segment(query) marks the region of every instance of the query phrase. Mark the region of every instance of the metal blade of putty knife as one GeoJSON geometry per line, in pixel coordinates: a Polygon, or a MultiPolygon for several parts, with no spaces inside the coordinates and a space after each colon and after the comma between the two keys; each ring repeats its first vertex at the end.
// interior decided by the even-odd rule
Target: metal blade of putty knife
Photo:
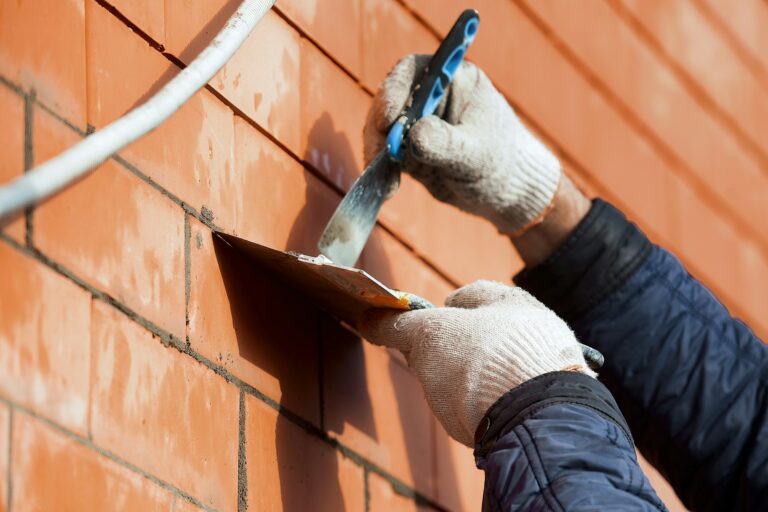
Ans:
{"type": "Polygon", "coordinates": [[[399,184],[400,166],[389,159],[387,149],[383,149],[373,160],[354,184],[342,201],[328,223],[318,243],[318,247],[321,253],[337,264],[350,267],[354,266],[362,251],[375,224],[380,209],[386,198],[386,194],[399,184]]]}
{"type": "Polygon", "coordinates": [[[404,159],[403,146],[413,124],[423,117],[433,114],[438,107],[478,30],[479,16],[476,10],[468,9],[463,11],[430,60],[413,87],[401,113],[389,129],[386,147],[375,157],[349,191],[327,225],[318,244],[319,251],[334,262],[346,266],[354,266],[367,241],[383,203],[399,184],[400,166],[404,159]]]}

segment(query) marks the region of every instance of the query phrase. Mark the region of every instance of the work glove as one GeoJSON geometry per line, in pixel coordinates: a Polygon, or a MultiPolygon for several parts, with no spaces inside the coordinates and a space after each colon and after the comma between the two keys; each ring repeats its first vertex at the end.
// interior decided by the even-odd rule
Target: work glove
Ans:
{"type": "Polygon", "coordinates": [[[400,350],[420,381],[431,409],[451,437],[468,446],[472,446],[476,428],[490,407],[509,390],[540,375],[555,371],[577,371],[595,377],[585,361],[581,348],[570,328],[553,312],[524,290],[489,281],[479,281],[454,291],[446,300],[446,307],[398,312],[373,310],[365,314],[358,326],[360,333],[371,342],[400,350]]]}
{"type": "MultiPolygon", "coordinates": [[[[500,232],[509,235],[519,234],[542,218],[551,204],[561,176],[561,168],[558,159],[526,129],[502,95],[498,92],[483,71],[470,62],[463,62],[455,74],[453,81],[434,115],[421,118],[411,128],[405,151],[404,170],[423,184],[435,198],[493,222],[500,232]]],[[[366,161],[370,161],[386,144],[386,134],[403,110],[413,85],[430,59],[428,55],[409,55],[400,61],[383,81],[373,101],[364,131],[364,150],[366,161]]]]}

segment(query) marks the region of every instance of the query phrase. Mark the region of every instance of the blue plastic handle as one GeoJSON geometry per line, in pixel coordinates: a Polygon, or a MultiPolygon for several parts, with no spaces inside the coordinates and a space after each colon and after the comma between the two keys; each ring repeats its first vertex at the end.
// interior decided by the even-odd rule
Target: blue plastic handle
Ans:
{"type": "Polygon", "coordinates": [[[437,108],[461,63],[470,45],[475,39],[479,26],[479,16],[476,10],[465,10],[458,19],[431,59],[418,83],[411,91],[408,106],[391,127],[387,137],[387,146],[390,157],[393,161],[402,162],[404,157],[403,152],[403,142],[408,136],[410,129],[414,123],[423,117],[433,114],[437,108]]]}

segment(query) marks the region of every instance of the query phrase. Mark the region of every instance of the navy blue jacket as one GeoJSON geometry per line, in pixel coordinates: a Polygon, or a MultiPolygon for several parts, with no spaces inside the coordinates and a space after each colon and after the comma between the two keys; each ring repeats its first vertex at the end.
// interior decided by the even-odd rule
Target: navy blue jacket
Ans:
{"type": "Polygon", "coordinates": [[[725,307],[668,252],[652,243],[614,207],[597,199],[586,217],[560,249],[541,265],[523,271],[514,279],[569,322],[581,341],[602,351],[606,361],[598,381],[579,374],[562,372],[550,373],[510,391],[495,404],[478,427],[475,450],[478,466],[486,471],[484,510],[661,510],[665,509],[639,468],[633,450],[633,438],[643,455],[667,478],[685,505],[695,511],[768,510],[768,348],[741,322],[731,317],[725,307]]]}

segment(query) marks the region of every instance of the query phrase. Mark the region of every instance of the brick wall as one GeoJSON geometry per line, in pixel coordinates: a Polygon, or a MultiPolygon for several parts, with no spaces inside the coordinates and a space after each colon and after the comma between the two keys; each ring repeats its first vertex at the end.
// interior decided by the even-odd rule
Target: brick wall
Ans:
{"type": "MultiPolygon", "coordinates": [[[[479,8],[482,29],[469,57],[482,66],[527,122],[554,150],[580,185],[618,204],[659,242],[671,248],[736,313],[763,335],[768,334],[768,231],[760,224],[768,191],[768,36],[768,4],[762,0],[580,0],[475,0],[474,4],[449,0],[281,0],[223,70],[165,125],[105,163],[98,171],[4,230],[0,246],[2,320],[0,324],[0,510],[106,509],[137,510],[342,510],[478,509],[483,484],[469,451],[450,440],[429,413],[418,384],[399,356],[361,342],[317,310],[212,241],[211,229],[220,229],[277,248],[311,252],[325,221],[363,164],[360,132],[373,90],[398,57],[410,51],[430,52],[463,7],[479,8]]],[[[196,55],[234,10],[238,0],[24,0],[0,3],[0,180],[6,181],[54,155],[146,98],[196,55]]],[[[511,248],[489,225],[434,201],[413,181],[405,178],[401,191],[385,208],[361,264],[388,284],[413,291],[439,303],[452,288],[480,277],[507,280],[522,265],[511,248]]],[[[653,483],[674,510],[683,510],[658,474],[653,483]]]]}

